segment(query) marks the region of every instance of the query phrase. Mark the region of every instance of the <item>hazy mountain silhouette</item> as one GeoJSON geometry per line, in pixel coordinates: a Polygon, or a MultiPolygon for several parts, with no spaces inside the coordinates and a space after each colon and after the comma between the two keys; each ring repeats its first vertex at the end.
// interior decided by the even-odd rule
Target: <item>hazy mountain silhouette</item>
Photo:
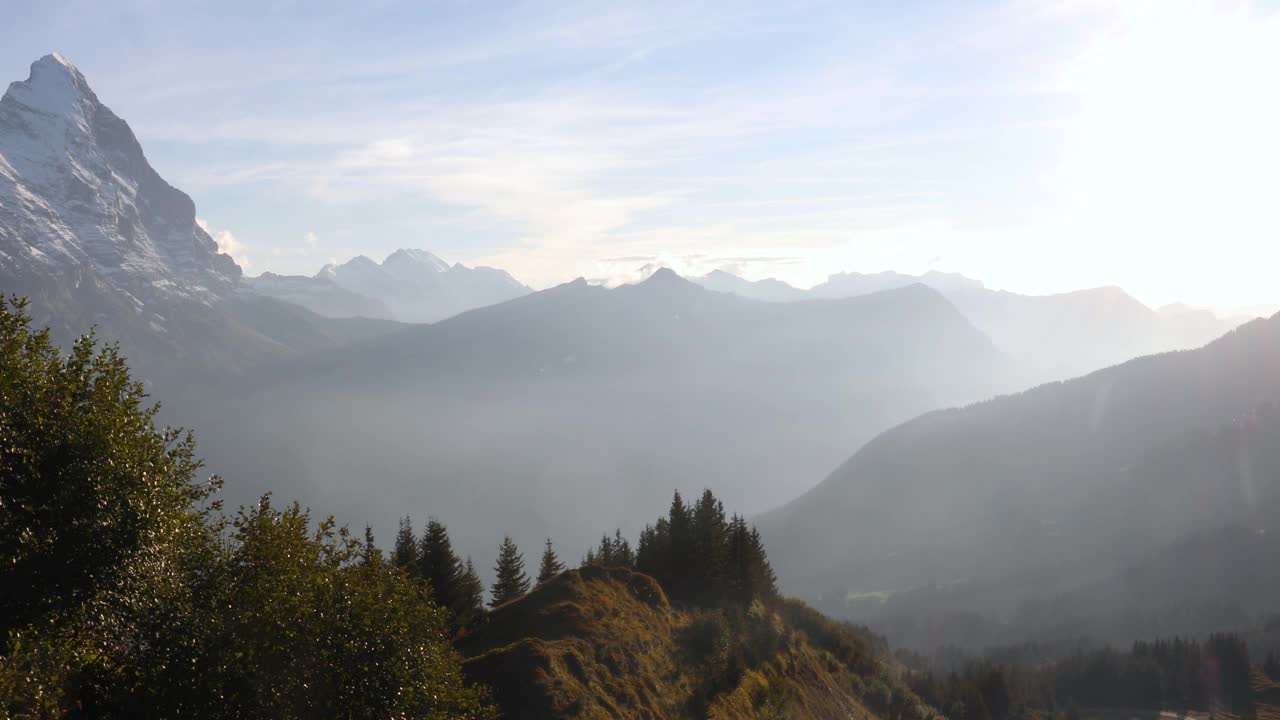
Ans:
{"type": "Polygon", "coordinates": [[[955,273],[928,272],[919,277],[895,272],[832,274],[826,282],[804,291],[773,279],[750,281],[719,271],[695,280],[711,289],[769,301],[789,301],[806,298],[834,298],[851,297],[919,283],[939,291],[1000,348],[1014,359],[1017,370],[1016,384],[1026,385],[1072,377],[1143,355],[1204,345],[1249,318],[1244,316],[1221,318],[1209,310],[1170,305],[1155,312],[1117,287],[1105,287],[1044,296],[1033,296],[987,289],[981,282],[955,273]]]}
{"type": "Polygon", "coordinates": [[[664,270],[640,284],[610,289],[575,282],[283,366],[240,395],[232,391],[192,409],[212,469],[252,481],[287,457],[293,492],[333,507],[359,507],[388,528],[400,512],[435,513],[458,519],[460,542],[488,540],[501,527],[527,543],[553,533],[568,544],[593,542],[602,516],[630,529],[665,504],[673,487],[694,482],[722,492],[744,511],[760,511],[793,496],[876,432],[921,411],[987,395],[1003,373],[1003,357],[939,294],[920,285],[853,299],[782,304],[758,302],[709,291],[664,270]]]}
{"type": "Polygon", "coordinates": [[[1096,581],[1187,535],[1228,525],[1267,526],[1277,507],[1274,412],[1265,406],[1280,399],[1280,320],[1279,316],[1245,325],[1201,349],[1140,358],[1090,375],[966,407],[930,413],[879,435],[810,492],[759,520],[786,589],[811,597],[822,596],[824,607],[858,613],[860,606],[846,608],[846,596],[918,589],[885,607],[898,615],[916,616],[975,607],[993,617],[1007,618],[1025,603],[1096,581]]]}
{"type": "Polygon", "coordinates": [[[248,281],[255,292],[295,302],[319,314],[334,317],[385,317],[407,322],[434,322],[467,310],[494,304],[526,294],[531,291],[504,271],[487,267],[470,268],[459,264],[450,265],[426,250],[399,249],[379,263],[361,255],[341,265],[326,265],[314,277],[265,275],[248,281]]]}

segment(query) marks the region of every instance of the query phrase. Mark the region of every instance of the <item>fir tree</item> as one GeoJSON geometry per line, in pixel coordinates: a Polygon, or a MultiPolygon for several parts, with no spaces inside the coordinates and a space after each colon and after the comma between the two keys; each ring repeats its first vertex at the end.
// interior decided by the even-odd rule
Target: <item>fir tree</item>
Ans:
{"type": "Polygon", "coordinates": [[[665,549],[668,555],[665,559],[668,587],[673,594],[684,595],[688,587],[695,581],[689,555],[692,548],[692,520],[690,511],[677,489],[674,494],[668,517],[668,539],[665,549]]]}
{"type": "Polygon", "coordinates": [[[496,578],[491,590],[490,607],[496,607],[527,594],[529,587],[529,579],[525,573],[523,557],[510,537],[506,536],[501,546],[495,569],[496,578]]]}
{"type": "Polygon", "coordinates": [[[454,552],[445,525],[434,518],[430,518],[419,546],[418,563],[420,576],[430,584],[436,603],[450,609],[456,616],[461,608],[461,582],[464,569],[461,560],[454,552]]]}
{"type": "Polygon", "coordinates": [[[565,570],[564,564],[559,561],[558,557],[553,548],[551,539],[547,538],[543,555],[541,560],[539,572],[536,583],[539,587],[558,575],[565,570]]]}
{"type": "Polygon", "coordinates": [[[615,551],[612,539],[605,533],[601,538],[600,542],[594,556],[594,564],[602,566],[610,566],[615,564],[615,551]]]}
{"type": "Polygon", "coordinates": [[[655,524],[648,526],[641,532],[636,553],[636,566],[639,571],[660,579],[669,579],[672,573],[670,559],[672,555],[670,544],[671,536],[668,518],[659,518],[655,524]]]}
{"type": "Polygon", "coordinates": [[[410,517],[405,515],[400,521],[393,552],[393,561],[396,566],[403,569],[414,575],[418,575],[418,548],[410,517]]]}
{"type": "Polygon", "coordinates": [[[684,504],[678,492],[674,495],[669,516],[645,528],[640,534],[638,545],[634,554],[620,532],[602,542],[600,552],[607,552],[612,564],[633,564],[638,570],[656,578],[673,599],[705,606],[714,606],[724,603],[746,605],[757,599],[771,600],[777,598],[776,577],[768,562],[759,533],[737,515],[726,522],[722,503],[707,490],[692,509],[684,504]]]}
{"type": "Polygon", "coordinates": [[[483,597],[484,587],[469,556],[465,562],[460,583],[459,605],[455,613],[455,623],[458,628],[472,627],[484,616],[483,597]]]}
{"type": "Polygon", "coordinates": [[[371,527],[367,523],[361,550],[361,563],[365,566],[377,566],[381,564],[382,560],[382,553],[376,546],[373,532],[371,527]]]}
{"type": "Polygon", "coordinates": [[[635,563],[635,557],[631,547],[626,538],[622,536],[620,529],[617,529],[612,543],[613,555],[613,564],[628,567],[634,567],[635,563]]]}
{"type": "Polygon", "coordinates": [[[688,558],[690,578],[697,581],[699,587],[694,595],[709,603],[716,601],[724,588],[726,537],[726,523],[723,505],[707,488],[694,506],[691,517],[691,541],[689,549],[685,554],[688,558]]]}

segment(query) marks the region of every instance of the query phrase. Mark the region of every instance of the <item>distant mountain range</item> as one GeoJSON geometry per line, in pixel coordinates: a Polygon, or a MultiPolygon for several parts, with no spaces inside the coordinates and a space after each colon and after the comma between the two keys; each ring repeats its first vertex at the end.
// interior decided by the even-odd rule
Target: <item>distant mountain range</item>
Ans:
{"type": "Polygon", "coordinates": [[[52,54],[0,98],[0,289],[31,298],[31,312],[63,342],[95,325],[101,338],[117,341],[166,404],[161,419],[196,429],[209,470],[225,474],[232,505],[269,488],[390,532],[401,514],[448,516],[464,553],[507,531],[528,548],[552,535],[570,553],[592,541],[604,521],[633,534],[678,488],[710,487],[737,511],[753,513],[786,504],[760,520],[786,587],[845,613],[858,593],[892,593],[877,617],[919,619],[969,588],[970,605],[1006,618],[1097,586],[1194,532],[1233,522],[1251,528],[1268,516],[1239,509],[1273,507],[1265,442],[1235,445],[1216,439],[1280,394],[1280,320],[1250,323],[1199,350],[1147,357],[1072,380],[954,410],[935,411],[1152,352],[1202,344],[1231,325],[1195,308],[1148,309],[1114,287],[1039,298],[992,291],[960,275],[839,274],[811,291],[715,273],[690,282],[665,269],[639,284],[607,289],[580,280],[533,293],[500,270],[448,265],[427,251],[399,250],[380,263],[361,257],[311,276],[244,275],[197,223],[193,200],[158,177],[126,123],[101,104],[79,71],[52,54]]]}
{"type": "Polygon", "coordinates": [[[314,277],[284,276],[268,273],[247,280],[247,284],[255,293],[296,303],[318,314],[330,317],[373,317],[420,323],[435,322],[467,310],[503,302],[532,292],[505,271],[486,267],[469,268],[460,264],[450,265],[426,250],[400,249],[391,254],[381,264],[361,255],[341,265],[326,265],[314,277]]]}
{"type": "Polygon", "coordinates": [[[1027,385],[1076,376],[1141,355],[1202,346],[1253,316],[1244,311],[1221,317],[1209,310],[1180,305],[1153,311],[1117,287],[1106,287],[1045,296],[1031,296],[987,289],[981,282],[955,273],[928,272],[918,277],[889,271],[875,274],[841,273],[806,291],[774,279],[749,281],[719,270],[693,280],[711,289],[766,301],[793,301],[806,299],[852,297],[918,283],[933,288],[950,300],[976,327],[988,335],[999,348],[1011,355],[1019,369],[1019,384],[1027,385]]]}
{"type": "Polygon", "coordinates": [[[399,514],[435,512],[458,518],[460,542],[508,531],[530,543],[551,533],[585,547],[605,516],[625,527],[649,517],[675,487],[714,487],[745,511],[758,511],[792,497],[874,433],[926,410],[980,398],[1004,387],[1008,360],[938,293],[920,285],[854,298],[787,304],[765,303],[706,290],[663,270],[639,285],[608,289],[577,281],[534,294],[500,271],[447,264],[428,252],[401,250],[379,264],[365,257],[324,269],[313,278],[268,275],[248,280],[197,224],[193,201],[158,178],[126,124],[100,103],[81,74],[60,56],[35,62],[30,80],[12,86],[0,105],[0,155],[6,184],[0,190],[0,286],[31,297],[38,322],[53,323],[63,340],[96,324],[102,337],[117,340],[166,402],[164,419],[197,429],[209,467],[228,476],[228,498],[240,502],[269,487],[390,529],[399,514]],[[384,318],[437,322],[406,328],[384,318]]]}
{"type": "Polygon", "coordinates": [[[743,511],[760,511],[793,496],[877,431],[929,409],[983,397],[1000,388],[1006,360],[938,293],[919,285],[856,298],[795,303],[763,303],[707,290],[664,270],[640,284],[609,289],[578,281],[299,361],[195,406],[186,421],[200,430],[203,446],[227,476],[249,478],[272,466],[271,483],[285,482],[324,507],[365,507],[388,527],[400,511],[431,512],[457,519],[458,540],[481,542],[502,528],[530,542],[552,534],[569,544],[590,542],[603,516],[631,530],[678,487],[708,487],[726,494],[743,511]]]}

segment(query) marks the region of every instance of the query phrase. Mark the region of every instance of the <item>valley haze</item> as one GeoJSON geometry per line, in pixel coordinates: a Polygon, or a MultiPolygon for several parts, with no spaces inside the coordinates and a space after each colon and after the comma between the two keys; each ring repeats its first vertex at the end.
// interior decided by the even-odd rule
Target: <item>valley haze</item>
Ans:
{"type": "MultiPolygon", "coordinates": [[[[814,124],[812,106],[785,112],[799,67],[829,67],[812,94],[861,77],[808,15],[781,24],[777,8],[675,10],[664,30],[646,12],[582,10],[571,31],[536,23],[501,37],[510,50],[439,39],[442,56],[384,53],[312,86],[349,85],[353,98],[297,129],[299,139],[264,143],[262,168],[232,164],[200,179],[201,161],[183,162],[176,136],[238,152],[277,112],[233,124],[212,107],[209,126],[139,91],[139,79],[168,75],[162,68],[102,84],[125,98],[127,122],[66,55],[49,52],[0,97],[0,713],[17,717],[126,716],[166,707],[174,716],[225,703],[226,716],[312,717],[336,707],[370,713],[365,697],[390,698],[375,716],[636,718],[864,717],[872,720],[1094,720],[1112,711],[1149,719],[1172,708],[1239,720],[1267,720],[1280,708],[1280,307],[1261,295],[1258,268],[1274,258],[1244,256],[1247,242],[1275,229],[1252,187],[1228,199],[1200,182],[1200,174],[1260,179],[1241,160],[1205,158],[1192,134],[1183,160],[1205,208],[1172,211],[1136,226],[1119,190],[1139,179],[1157,184],[1162,164],[1149,173],[1120,161],[1114,179],[1097,166],[1103,150],[1151,151],[1112,116],[1147,118],[1117,96],[1098,64],[1126,78],[1197,23],[1227,57],[1280,69],[1278,14],[1202,13],[1192,1],[1153,21],[1147,11],[984,4],[970,19],[933,6],[918,9],[932,21],[964,22],[966,46],[927,50],[938,37],[889,10],[863,10],[889,36],[920,41],[901,73],[849,91],[881,100],[866,117],[840,119],[856,105],[804,96],[834,119],[814,124]],[[1088,100],[1066,128],[1090,130],[1064,165],[1026,167],[997,153],[970,192],[1030,181],[978,200],[948,174],[965,158],[951,136],[918,142],[938,147],[938,198],[837,212],[842,200],[803,199],[825,152],[838,176],[836,140],[862,126],[865,140],[903,148],[897,162],[924,159],[914,142],[870,132],[882,122],[918,132],[922,108],[959,111],[920,81],[915,67],[955,56],[959,100],[975,92],[967,70],[991,73],[987,96],[973,113],[1019,107],[1032,127],[1010,132],[1007,155],[1027,151],[1027,162],[1045,162],[1020,135],[1062,130],[1029,110],[1062,94],[1088,100]],[[282,216],[297,208],[297,167],[322,167],[308,192],[365,215],[367,236],[337,246],[311,231],[265,243],[204,213],[202,199],[277,188],[282,216]],[[394,79],[428,74],[488,79],[489,73],[563,43],[508,83],[423,95],[467,110],[459,118],[419,109],[435,140],[362,114],[404,91],[394,79]],[[695,36],[737,58],[741,22],[772,28],[779,68],[758,72],[759,103],[727,92],[717,64],[680,62],[695,36]],[[1240,293],[1208,280],[1216,260],[1184,285],[1135,247],[1168,236],[1170,267],[1189,267],[1177,244],[1208,229],[1239,257],[1240,293]],[[682,154],[776,177],[778,216],[762,217],[758,183],[680,185],[682,154]],[[1011,292],[1007,266],[1034,249],[994,261],[1022,229],[1043,257],[1031,282],[1045,292],[1011,292]],[[950,271],[940,236],[989,235],[965,266],[991,268],[997,279],[950,271]],[[996,198],[1061,223],[1049,235],[1038,225],[976,209],[996,198]],[[330,122],[407,134],[335,141],[330,122]],[[995,65],[972,48],[1006,48],[1021,27],[1043,49],[996,52],[995,65]],[[1058,77],[1032,101],[1023,77],[1004,68],[1019,56],[1032,77],[1058,77]],[[559,105],[543,74],[562,74],[565,87],[592,99],[559,105]],[[943,224],[929,209],[969,197],[968,211],[943,224]],[[628,50],[608,65],[584,72],[581,55],[628,50]],[[1046,208],[1042,184],[1065,183],[1062,204],[1046,208]],[[741,200],[742,224],[725,220],[723,206],[741,200]],[[1078,58],[1063,48],[1098,29],[1078,58]],[[1142,293],[1097,278],[1132,277],[1142,293]],[[648,78],[667,90],[643,104],[648,78]],[[481,111],[527,118],[528,129],[481,111]],[[616,144],[587,131],[614,126],[616,144]],[[670,193],[647,184],[671,172],[670,193]]],[[[1131,190],[1135,213],[1189,198],[1174,184],[1131,190]]],[[[1253,133],[1252,109],[1279,120],[1266,103],[1235,106],[1228,89],[1210,97],[1253,133]]],[[[440,9],[444,23],[485,35],[458,9],[440,9]]],[[[264,81],[299,80],[291,66],[263,67],[264,81]]],[[[263,198],[246,200],[237,221],[260,216],[263,198]]],[[[292,220],[262,221],[261,231],[296,230],[292,220]]],[[[1209,83],[1188,71],[1187,88],[1208,94],[1209,83]]]]}

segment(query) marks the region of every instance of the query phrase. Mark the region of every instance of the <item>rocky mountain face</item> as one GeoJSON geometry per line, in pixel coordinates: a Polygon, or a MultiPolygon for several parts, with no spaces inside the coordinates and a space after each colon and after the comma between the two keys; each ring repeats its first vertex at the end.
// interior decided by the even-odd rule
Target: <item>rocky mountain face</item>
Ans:
{"type": "Polygon", "coordinates": [[[242,292],[242,270],[197,223],[193,200],[158,176],[126,122],[101,103],[79,70],[55,53],[33,63],[28,80],[12,83],[0,101],[0,290],[31,299],[30,312],[63,343],[95,326],[103,338],[118,341],[146,377],[235,372],[364,335],[364,329],[331,323],[296,306],[242,292]]]}
{"type": "Polygon", "coordinates": [[[220,253],[214,241],[196,224],[194,203],[188,196],[166,183],[149,165],[138,142],[126,123],[100,102],[78,70],[56,53],[33,63],[28,81],[12,83],[0,102],[0,267],[7,272],[38,273],[74,279],[85,274],[130,296],[136,307],[162,328],[166,322],[156,305],[175,298],[209,302],[227,295],[238,283],[242,272],[229,256],[220,253]]]}

